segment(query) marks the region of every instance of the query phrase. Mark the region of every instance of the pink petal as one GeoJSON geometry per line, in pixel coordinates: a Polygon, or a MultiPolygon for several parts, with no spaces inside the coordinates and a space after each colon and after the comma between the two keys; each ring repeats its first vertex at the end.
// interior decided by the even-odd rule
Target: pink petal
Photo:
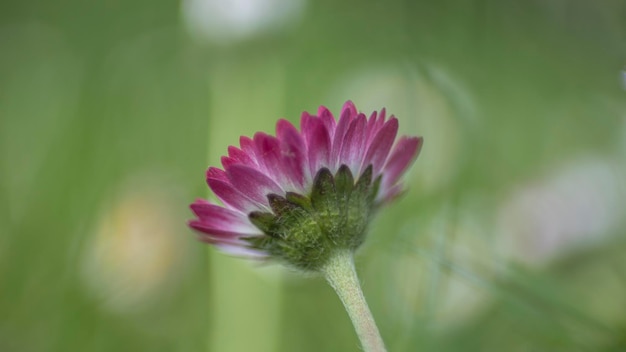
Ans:
{"type": "Polygon", "coordinates": [[[225,204],[234,209],[236,209],[246,214],[254,210],[258,210],[261,205],[253,201],[234,188],[229,181],[225,181],[217,178],[207,178],[208,185],[218,198],[225,204]]]}
{"type": "Polygon", "coordinates": [[[383,188],[387,188],[395,184],[416,157],[421,149],[423,142],[423,137],[408,137],[404,136],[399,139],[385,165],[383,171],[383,188]]]}
{"type": "Polygon", "coordinates": [[[269,177],[255,169],[241,165],[234,165],[226,170],[231,183],[239,192],[256,202],[265,205],[269,205],[266,196],[270,193],[282,194],[285,191],[271,179],[269,177]]]}
{"type": "Polygon", "coordinates": [[[267,175],[276,182],[280,184],[285,182],[282,169],[280,143],[277,138],[261,132],[257,132],[254,136],[255,152],[257,156],[257,161],[260,167],[259,170],[267,175]]]}
{"type": "Polygon", "coordinates": [[[240,145],[241,149],[254,163],[258,165],[259,163],[257,159],[258,159],[255,151],[255,145],[254,141],[250,138],[245,136],[241,136],[240,139],[240,145]]]}
{"type": "Polygon", "coordinates": [[[322,121],[327,130],[330,137],[332,138],[334,134],[336,127],[336,121],[332,113],[324,106],[320,106],[317,113],[319,117],[322,121]]]}
{"type": "Polygon", "coordinates": [[[309,162],[309,178],[312,179],[319,169],[322,167],[328,166],[330,154],[330,138],[326,127],[320,119],[311,119],[307,129],[302,131],[306,144],[308,153],[307,157],[309,162]]]}
{"type": "Polygon", "coordinates": [[[377,112],[373,112],[368,122],[367,131],[367,144],[371,143],[373,139],[383,126],[385,121],[385,111],[384,107],[378,115],[377,112]]]}
{"type": "Polygon", "coordinates": [[[345,164],[349,166],[353,173],[357,173],[359,172],[358,168],[360,167],[363,155],[363,149],[364,133],[366,125],[366,118],[364,114],[359,114],[356,119],[353,120],[348,129],[345,135],[339,158],[339,164],[345,164]]]}
{"type": "Polygon", "coordinates": [[[370,116],[367,123],[366,130],[366,136],[368,140],[369,140],[374,137],[371,136],[374,134],[374,127],[376,123],[377,119],[377,111],[374,111],[370,116]]]}
{"type": "Polygon", "coordinates": [[[311,128],[311,125],[312,121],[316,119],[316,118],[305,111],[301,114],[300,123],[300,130],[304,135],[304,131],[305,131],[311,128]]]}
{"type": "Polygon", "coordinates": [[[242,257],[246,257],[250,259],[264,259],[268,257],[268,253],[249,247],[249,243],[242,239],[219,237],[212,235],[194,227],[195,226],[194,221],[190,221],[189,226],[200,232],[199,240],[215,246],[221,251],[227,254],[242,257]]]}
{"type": "Polygon", "coordinates": [[[342,116],[346,113],[353,117],[357,115],[359,113],[358,112],[353,102],[349,100],[344,103],[344,104],[341,111],[341,116],[342,116]]]}
{"type": "Polygon", "coordinates": [[[244,245],[236,245],[225,243],[216,243],[215,245],[223,252],[230,255],[241,257],[247,257],[251,259],[263,259],[268,257],[268,254],[264,252],[247,247],[244,245]]]}
{"type": "Polygon", "coordinates": [[[235,164],[241,164],[239,161],[233,158],[227,156],[223,156],[222,155],[221,160],[222,165],[225,169],[235,164]]]}
{"type": "Polygon", "coordinates": [[[287,120],[282,119],[277,122],[276,132],[281,145],[281,158],[283,171],[290,181],[299,190],[303,187],[304,181],[305,146],[301,136],[295,127],[287,120]]]}
{"type": "Polygon", "coordinates": [[[209,167],[209,168],[206,173],[206,180],[208,181],[209,178],[219,180],[226,182],[228,182],[228,178],[225,172],[225,171],[215,167],[209,167]]]}
{"type": "Polygon", "coordinates": [[[369,146],[361,167],[363,171],[369,164],[373,164],[374,174],[376,174],[380,171],[386,160],[390,150],[394,142],[398,128],[398,121],[393,117],[388,121],[387,121],[373,139],[369,146]]]}
{"type": "Polygon", "coordinates": [[[356,109],[350,100],[344,104],[338,124],[337,124],[333,138],[330,160],[330,165],[331,169],[335,170],[339,161],[339,154],[343,144],[345,135],[351,123],[356,116],[356,109]]]}
{"type": "Polygon", "coordinates": [[[284,119],[280,119],[277,124],[276,130],[278,139],[282,140],[281,141],[293,146],[299,150],[300,153],[305,149],[304,142],[298,131],[293,125],[292,123],[284,119]]]}
{"type": "Polygon", "coordinates": [[[231,238],[242,237],[256,235],[262,235],[261,231],[249,222],[246,215],[240,212],[234,211],[208,202],[203,200],[198,200],[189,206],[199,219],[190,222],[190,226],[198,230],[216,236],[214,237],[231,238]]]}
{"type": "Polygon", "coordinates": [[[239,163],[250,166],[257,166],[256,161],[252,159],[252,157],[245,152],[240,149],[233,146],[229,146],[228,149],[228,156],[233,159],[237,161],[239,163]]]}

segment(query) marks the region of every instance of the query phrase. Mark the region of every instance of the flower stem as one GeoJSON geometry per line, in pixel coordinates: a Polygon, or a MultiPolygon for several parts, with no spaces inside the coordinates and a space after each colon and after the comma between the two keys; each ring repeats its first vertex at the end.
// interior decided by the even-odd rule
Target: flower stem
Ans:
{"type": "Polygon", "coordinates": [[[340,250],[333,254],[321,270],[326,279],[336,292],[343,304],[351,320],[365,352],[385,352],[386,350],[378,329],[362,292],[354,266],[353,253],[348,250],[340,250]]]}

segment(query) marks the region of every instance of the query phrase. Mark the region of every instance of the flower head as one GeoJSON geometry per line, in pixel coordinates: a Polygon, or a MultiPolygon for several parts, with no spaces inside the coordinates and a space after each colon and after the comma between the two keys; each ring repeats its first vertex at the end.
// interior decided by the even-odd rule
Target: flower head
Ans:
{"type": "Polygon", "coordinates": [[[223,169],[210,167],[206,174],[208,186],[225,205],[221,206],[204,200],[198,200],[190,206],[197,217],[188,224],[201,233],[201,239],[231,254],[277,259],[302,270],[318,270],[334,250],[356,250],[362,243],[372,214],[381,205],[394,199],[403,189],[399,179],[418,154],[423,141],[421,137],[402,137],[395,141],[399,123],[395,117],[386,118],[384,110],[373,112],[369,118],[357,111],[353,103],[349,101],[344,104],[338,122],[327,108],[320,107],[316,116],[303,112],[299,131],[288,121],[280,119],[276,127],[276,138],[258,131],[253,138],[240,137],[240,148],[232,146],[228,147],[228,155],[221,158],[223,169]]]}

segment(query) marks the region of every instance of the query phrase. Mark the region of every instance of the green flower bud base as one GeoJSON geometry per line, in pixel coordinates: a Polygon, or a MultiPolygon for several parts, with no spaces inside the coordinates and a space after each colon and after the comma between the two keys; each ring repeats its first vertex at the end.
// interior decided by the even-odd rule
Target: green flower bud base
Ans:
{"type": "Polygon", "coordinates": [[[356,182],[348,166],[342,165],[333,176],[328,168],[322,168],[315,176],[310,196],[287,192],[285,197],[269,193],[268,198],[272,212],[251,212],[248,219],[266,235],[246,238],[251,247],[265,251],[272,257],[280,260],[291,266],[301,270],[319,272],[335,252],[346,250],[353,253],[362,243],[372,214],[377,206],[375,200],[380,185],[381,177],[372,180],[372,165],[366,168],[356,182]]]}
{"type": "Polygon", "coordinates": [[[251,222],[263,232],[264,236],[249,237],[245,238],[253,248],[259,249],[295,268],[309,272],[319,272],[323,275],[339,296],[352,321],[358,336],[366,352],[384,352],[385,348],[373,318],[362,293],[353,264],[353,253],[362,244],[372,214],[376,208],[376,198],[381,180],[381,176],[372,181],[373,169],[370,164],[356,181],[347,165],[342,165],[334,176],[328,168],[322,168],[315,176],[310,196],[289,192],[284,197],[273,193],[267,196],[272,212],[253,212],[248,215],[251,222]]]}

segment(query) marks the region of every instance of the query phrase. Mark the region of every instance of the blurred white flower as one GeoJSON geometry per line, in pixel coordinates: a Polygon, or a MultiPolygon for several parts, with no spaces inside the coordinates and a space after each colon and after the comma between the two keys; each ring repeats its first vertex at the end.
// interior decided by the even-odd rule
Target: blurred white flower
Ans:
{"type": "MultiPolygon", "coordinates": [[[[83,276],[88,286],[107,308],[124,313],[140,307],[167,290],[164,286],[171,281],[180,268],[185,256],[184,236],[180,233],[184,223],[184,217],[179,213],[180,203],[173,192],[168,192],[166,185],[156,183],[152,186],[125,187],[103,210],[92,237],[88,240],[83,261],[83,276]]],[[[143,179],[142,184],[150,184],[152,180],[143,179]]]]}
{"type": "Polygon", "coordinates": [[[529,265],[541,265],[571,250],[584,246],[593,245],[604,240],[618,227],[626,209],[626,191],[624,183],[624,173],[620,165],[610,160],[597,157],[578,161],[561,167],[545,178],[523,186],[505,201],[498,218],[499,237],[504,254],[529,265]]]}
{"type": "Polygon", "coordinates": [[[192,36],[199,39],[203,39],[213,42],[231,42],[246,39],[261,33],[282,28],[295,22],[301,18],[304,12],[305,0],[183,0],[181,4],[182,8],[182,15],[187,28],[192,36]]]}

